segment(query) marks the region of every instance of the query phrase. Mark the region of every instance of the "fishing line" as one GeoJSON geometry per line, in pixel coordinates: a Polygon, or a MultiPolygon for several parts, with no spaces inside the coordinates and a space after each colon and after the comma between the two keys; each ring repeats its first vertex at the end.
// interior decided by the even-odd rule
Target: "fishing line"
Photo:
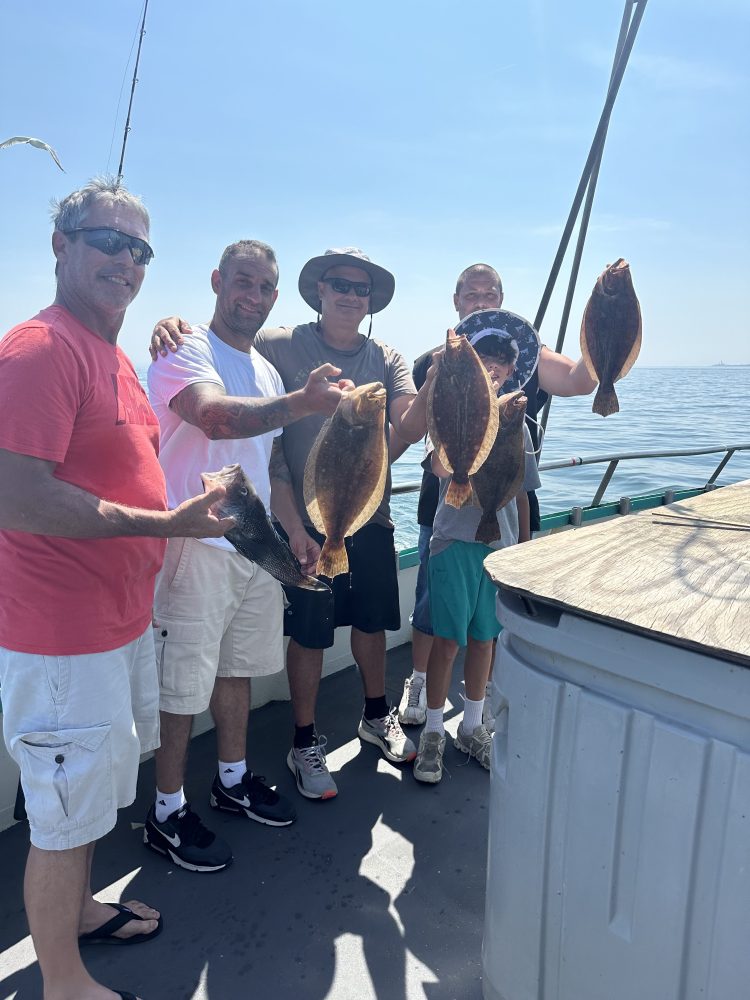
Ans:
{"type": "Polygon", "coordinates": [[[536,425],[539,433],[539,444],[537,450],[527,451],[524,448],[524,453],[528,455],[538,455],[541,451],[546,430],[542,423],[534,418],[527,414],[525,418],[528,421],[536,425]]]}

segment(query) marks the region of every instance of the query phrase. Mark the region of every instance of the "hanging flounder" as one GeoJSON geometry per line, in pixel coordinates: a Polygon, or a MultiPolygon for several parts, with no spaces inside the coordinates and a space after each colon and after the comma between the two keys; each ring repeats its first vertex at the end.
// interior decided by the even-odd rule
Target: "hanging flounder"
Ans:
{"type": "Polygon", "coordinates": [[[388,453],[385,435],[386,390],[381,382],[373,382],[344,392],[332,417],[325,422],[314,443],[306,463],[304,477],[304,501],[314,527],[326,537],[318,563],[318,572],[329,579],[348,571],[349,565],[344,540],[365,525],[376,511],[383,498],[388,467],[388,453]]]}
{"type": "Polygon", "coordinates": [[[589,373],[599,384],[591,411],[604,416],[620,411],[614,383],[628,373],[638,356],[642,339],[642,329],[640,307],[632,282],[629,265],[624,259],[618,259],[615,263],[607,267],[598,279],[585,309],[581,329],[580,339],[582,355],[589,373]]]}
{"type": "Polygon", "coordinates": [[[478,471],[470,478],[477,501],[482,509],[482,517],[475,534],[475,541],[489,544],[500,539],[501,535],[496,513],[514,498],[521,488],[524,478],[525,467],[524,424],[527,402],[527,398],[521,390],[498,397],[499,428],[495,441],[486,460],[478,471]]]}
{"type": "Polygon", "coordinates": [[[490,452],[498,431],[498,412],[495,392],[490,378],[474,349],[465,337],[457,337],[453,330],[448,330],[445,349],[438,362],[438,370],[428,390],[427,407],[427,425],[437,458],[452,477],[445,497],[446,503],[458,508],[471,501],[472,493],[469,477],[480,468],[490,452]]]}
{"type": "Polygon", "coordinates": [[[278,534],[268,516],[264,504],[239,464],[234,464],[212,473],[207,472],[200,474],[206,490],[222,485],[226,491],[225,496],[211,507],[218,517],[234,517],[237,524],[224,535],[239,553],[257,564],[282,584],[317,591],[330,590],[327,586],[313,577],[303,573],[299,563],[287,543],[278,534]]]}

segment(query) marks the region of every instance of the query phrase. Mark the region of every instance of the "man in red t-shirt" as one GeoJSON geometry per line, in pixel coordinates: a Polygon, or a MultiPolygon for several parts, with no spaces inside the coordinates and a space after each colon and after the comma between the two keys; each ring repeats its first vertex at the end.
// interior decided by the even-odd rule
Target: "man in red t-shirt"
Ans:
{"type": "Polygon", "coordinates": [[[167,511],[165,486],[158,460],[158,424],[132,366],[116,342],[128,306],[137,294],[153,252],[148,244],[149,216],[141,201],[114,182],[96,179],[56,205],[52,246],[56,261],[57,293],[53,305],[9,332],[0,344],[0,684],[6,745],[20,767],[32,837],[25,879],[26,910],[44,981],[44,999],[111,1000],[133,994],[109,990],[90,977],[81,960],[79,943],[147,940],[161,931],[160,913],[141,903],[107,905],[94,901],[89,880],[95,841],[115,826],[117,809],[134,801],[140,753],[158,746],[158,688],[151,621],[154,576],[160,567],[166,538],[221,536],[234,522],[214,517],[209,508],[225,492],[219,488],[167,511]]]}

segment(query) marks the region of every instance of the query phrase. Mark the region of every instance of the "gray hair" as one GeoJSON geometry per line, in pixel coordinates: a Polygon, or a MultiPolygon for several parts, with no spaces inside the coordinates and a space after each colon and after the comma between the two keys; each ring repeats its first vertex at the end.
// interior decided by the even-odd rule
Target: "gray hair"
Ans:
{"type": "Polygon", "coordinates": [[[456,286],[456,295],[460,294],[464,281],[472,275],[488,276],[497,284],[498,290],[502,293],[502,282],[499,274],[494,268],[487,264],[481,263],[476,263],[466,268],[459,276],[456,286]]]}
{"type": "Polygon", "coordinates": [[[220,274],[225,277],[230,260],[252,258],[259,256],[265,257],[276,273],[276,282],[278,283],[279,270],[275,252],[271,246],[259,240],[240,240],[226,247],[221,257],[218,269],[220,274]]]}
{"type": "Polygon", "coordinates": [[[94,203],[102,202],[112,205],[125,206],[137,212],[145,223],[147,230],[150,229],[150,220],[148,212],[141,199],[124,188],[118,180],[111,176],[95,177],[84,186],[60,200],[52,200],[52,217],[55,230],[66,232],[79,228],[83,225],[94,203]]]}

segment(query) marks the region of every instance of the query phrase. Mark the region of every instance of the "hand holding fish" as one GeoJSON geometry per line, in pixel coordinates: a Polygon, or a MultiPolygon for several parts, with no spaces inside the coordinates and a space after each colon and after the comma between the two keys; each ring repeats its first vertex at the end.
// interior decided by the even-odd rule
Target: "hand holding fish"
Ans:
{"type": "Polygon", "coordinates": [[[220,537],[235,527],[236,522],[233,517],[218,516],[210,509],[225,497],[226,491],[225,487],[219,486],[211,489],[204,493],[185,501],[176,508],[167,512],[168,516],[164,537],[191,537],[195,538],[220,537]]]}
{"type": "Polygon", "coordinates": [[[311,371],[302,392],[308,415],[317,414],[332,416],[336,410],[344,391],[354,387],[353,383],[349,380],[340,379],[332,382],[329,378],[341,375],[341,369],[327,363],[311,371]]]}
{"type": "Polygon", "coordinates": [[[179,346],[183,344],[185,335],[190,335],[192,331],[191,324],[177,316],[171,316],[158,321],[154,328],[149,347],[149,351],[152,361],[156,361],[159,355],[166,357],[169,351],[176,352],[179,346]]]}
{"type": "Polygon", "coordinates": [[[299,560],[302,572],[306,574],[315,575],[321,549],[317,542],[302,527],[296,531],[288,534],[289,545],[295,557],[299,560]]]}

